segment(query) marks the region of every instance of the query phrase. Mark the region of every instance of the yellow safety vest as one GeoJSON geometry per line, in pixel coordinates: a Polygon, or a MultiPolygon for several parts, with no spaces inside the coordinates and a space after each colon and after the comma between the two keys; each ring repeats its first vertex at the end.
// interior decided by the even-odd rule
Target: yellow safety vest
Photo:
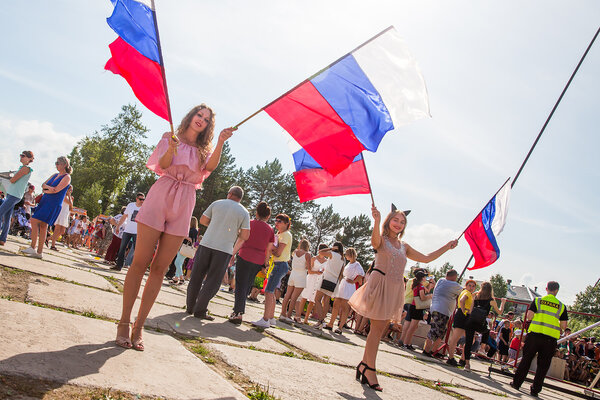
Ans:
{"type": "Polygon", "coordinates": [[[529,332],[541,333],[559,340],[561,330],[560,329],[560,321],[559,319],[565,308],[564,304],[559,301],[554,295],[549,294],[543,297],[535,299],[535,305],[537,309],[528,329],[529,332]]]}

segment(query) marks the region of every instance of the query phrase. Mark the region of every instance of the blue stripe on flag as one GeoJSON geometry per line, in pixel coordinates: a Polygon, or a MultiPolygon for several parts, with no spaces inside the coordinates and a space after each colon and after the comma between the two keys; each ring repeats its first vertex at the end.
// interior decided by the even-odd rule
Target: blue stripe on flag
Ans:
{"type": "Polygon", "coordinates": [[[348,55],[337,63],[311,80],[311,82],[323,97],[332,107],[346,124],[351,128],[357,138],[367,150],[375,152],[384,135],[390,130],[394,129],[393,122],[389,112],[380,95],[360,67],[352,55],[348,55]]]}
{"type": "Polygon", "coordinates": [[[492,230],[492,223],[495,216],[496,210],[496,195],[489,203],[488,203],[484,209],[481,214],[483,226],[485,232],[497,255],[497,258],[499,258],[500,252],[495,236],[492,230]]]}
{"type": "Polygon", "coordinates": [[[145,5],[135,0],[111,0],[114,6],[113,14],[107,20],[108,25],[125,41],[143,55],[148,58],[160,64],[160,61],[153,15],[153,11],[145,5]]]}
{"type": "MultiPolygon", "coordinates": [[[[306,152],[307,151],[302,148],[292,154],[296,171],[299,171],[305,169],[309,169],[322,168],[314,159],[311,155],[306,152]]],[[[353,163],[362,159],[362,154],[359,154],[354,158],[353,163]]]]}

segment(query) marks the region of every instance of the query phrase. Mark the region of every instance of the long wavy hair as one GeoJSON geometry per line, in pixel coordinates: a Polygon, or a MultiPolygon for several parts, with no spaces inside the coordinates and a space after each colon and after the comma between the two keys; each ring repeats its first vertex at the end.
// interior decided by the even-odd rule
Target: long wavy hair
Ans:
{"type": "Polygon", "coordinates": [[[214,135],[215,119],[215,114],[212,109],[203,103],[191,109],[182,120],[177,129],[177,135],[182,135],[189,127],[194,116],[202,109],[207,109],[210,113],[209,121],[205,129],[196,137],[196,146],[198,149],[200,165],[203,165],[211,150],[212,140],[214,135]]]}

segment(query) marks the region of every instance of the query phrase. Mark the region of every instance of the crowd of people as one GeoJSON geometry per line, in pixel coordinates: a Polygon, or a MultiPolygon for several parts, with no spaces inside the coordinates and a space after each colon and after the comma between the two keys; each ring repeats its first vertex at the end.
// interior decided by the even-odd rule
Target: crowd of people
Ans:
{"type": "MultiPolygon", "coordinates": [[[[502,318],[507,300],[495,298],[491,283],[467,280],[462,286],[454,269],[437,282],[422,268],[405,271],[407,261],[430,263],[457,246],[457,240],[452,240],[429,254],[423,254],[402,240],[407,226],[407,213],[394,207],[384,220],[374,204],[371,210],[374,223],[370,240],[376,258],[366,271],[357,260],[359,256],[354,248],[347,248],[340,242],[318,243],[313,254],[311,242],[303,238],[293,238],[290,229],[294,221],[280,209],[274,218],[274,228],[270,225],[272,210],[266,202],[257,203],[253,219],[241,203],[245,192],[238,186],[231,187],[225,199],[214,201],[198,219],[192,216],[197,190],[218,165],[224,143],[233,135],[234,127],[221,130],[214,148],[212,144],[215,121],[213,110],[203,104],[194,108],[185,116],[174,134],[165,133],[146,164],[159,177],[147,194],[140,193],[116,215],[97,217],[90,222],[87,215],[74,215],[69,159],[60,156],[55,163],[57,171],[42,184],[42,197],[34,200],[34,189],[28,182],[32,172],[33,153],[25,150],[20,156],[22,165],[12,178],[4,201],[0,207],[0,246],[5,243],[14,208],[21,201],[32,244],[20,251],[29,257],[42,258],[45,244],[57,252],[56,242],[62,239],[66,246],[88,248],[118,271],[128,267],[124,285],[122,311],[116,334],[116,345],[141,351],[145,349],[142,336],[144,323],[166,278],[172,284],[187,284],[186,312],[199,319],[214,320],[208,305],[226,279],[236,299],[228,321],[237,325],[242,323],[247,301],[257,301],[258,293],[264,293],[264,316],[251,324],[266,329],[279,323],[308,325],[340,334],[351,332],[367,336],[363,358],[356,368],[356,378],[374,390],[381,391],[376,374],[376,361],[380,340],[388,340],[411,351],[420,327],[427,324],[429,328],[422,352],[426,357],[440,357],[447,346],[447,364],[470,370],[471,354],[495,358],[506,366],[514,362],[519,354],[524,354],[522,365],[531,361],[528,343],[547,342],[566,327],[566,308],[554,296],[558,291],[558,283],[550,282],[542,303],[532,302],[529,329],[510,311],[502,318]],[[131,324],[131,316],[145,273],[149,270],[136,319],[131,324]],[[280,315],[275,319],[276,303],[281,303],[280,315]],[[203,236],[199,236],[199,224],[207,228],[203,236]],[[460,361],[454,358],[460,348],[460,361]]],[[[582,342],[568,341],[561,350],[567,355],[600,355],[594,339],[582,342]]],[[[518,388],[522,382],[520,366],[513,383],[518,388]]],[[[531,393],[538,393],[542,385],[537,378],[531,393]]],[[[538,362],[538,371],[545,367],[538,362]]]]}

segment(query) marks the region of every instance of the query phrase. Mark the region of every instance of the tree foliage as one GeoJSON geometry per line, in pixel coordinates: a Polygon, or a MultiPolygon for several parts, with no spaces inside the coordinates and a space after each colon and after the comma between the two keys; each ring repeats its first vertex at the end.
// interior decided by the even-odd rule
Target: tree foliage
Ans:
{"type": "Polygon", "coordinates": [[[144,176],[146,170],[145,163],[151,152],[151,148],[140,140],[145,138],[148,130],[141,122],[141,112],[133,105],[125,105],[117,117],[113,119],[109,125],[102,126],[100,132],[96,132],[79,141],[70,154],[70,158],[73,169],[72,179],[73,191],[77,206],[85,208],[93,214],[96,210],[105,211],[116,202],[119,196],[130,180],[143,177],[150,180],[148,175],[144,176]],[[100,206],[97,200],[101,200],[100,206]]]}
{"type": "Polygon", "coordinates": [[[445,277],[447,272],[452,269],[454,268],[449,262],[445,262],[439,269],[435,268],[434,268],[430,271],[430,275],[434,275],[436,282],[440,279],[445,277]]]}
{"type": "MultiPolygon", "coordinates": [[[[582,291],[577,294],[575,302],[571,308],[572,311],[587,313],[591,314],[600,315],[600,285],[593,286],[589,285],[582,291]]],[[[569,326],[572,330],[574,332],[592,324],[593,323],[598,321],[598,317],[590,317],[573,314],[569,314],[569,326]]],[[[596,328],[584,334],[588,337],[595,336],[600,336],[600,328],[596,328]]]]}
{"type": "Polygon", "coordinates": [[[490,277],[490,282],[492,286],[495,298],[505,298],[507,293],[508,288],[507,286],[507,282],[503,276],[499,273],[498,273],[490,277]]]}
{"type": "Polygon", "coordinates": [[[365,213],[351,218],[347,217],[342,218],[342,231],[336,234],[335,239],[341,242],[346,247],[353,247],[357,251],[358,257],[357,261],[366,269],[370,264],[374,257],[370,241],[371,238],[372,226],[370,218],[365,213]]]}
{"type": "Polygon", "coordinates": [[[322,209],[320,206],[316,206],[312,215],[310,228],[310,237],[313,239],[312,242],[315,253],[316,252],[320,243],[325,243],[327,244],[331,242],[339,232],[343,226],[342,217],[338,213],[333,210],[333,206],[330,205],[322,209]]]}

